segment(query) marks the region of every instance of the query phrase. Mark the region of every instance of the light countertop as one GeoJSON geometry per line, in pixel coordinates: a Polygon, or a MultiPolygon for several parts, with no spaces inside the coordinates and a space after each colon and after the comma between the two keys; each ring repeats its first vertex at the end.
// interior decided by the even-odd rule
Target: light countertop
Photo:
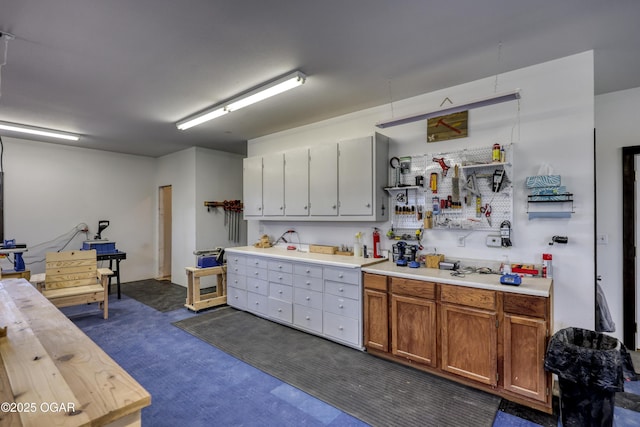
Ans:
{"type": "Polygon", "coordinates": [[[473,273],[463,276],[453,276],[450,270],[444,270],[422,267],[418,268],[400,267],[390,261],[364,267],[361,271],[365,272],[396,277],[464,286],[492,290],[537,296],[548,297],[551,295],[552,283],[552,279],[546,278],[523,277],[521,286],[513,286],[500,284],[500,276],[496,274],[487,274],[473,273]]]}
{"type": "Polygon", "coordinates": [[[234,253],[248,255],[256,255],[274,257],[281,259],[296,261],[300,261],[340,267],[353,268],[358,268],[386,261],[386,258],[369,258],[339,255],[335,255],[316,253],[302,252],[294,250],[287,250],[279,247],[263,248],[257,248],[253,246],[245,246],[243,247],[235,247],[224,249],[228,253],[234,253]]]}

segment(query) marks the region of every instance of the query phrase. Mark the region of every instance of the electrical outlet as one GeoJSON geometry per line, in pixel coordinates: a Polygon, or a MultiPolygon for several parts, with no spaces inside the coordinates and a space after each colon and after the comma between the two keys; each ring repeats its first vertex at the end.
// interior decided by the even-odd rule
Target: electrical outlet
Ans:
{"type": "Polygon", "coordinates": [[[486,246],[491,247],[501,247],[502,243],[500,235],[488,235],[486,239],[486,246]]]}
{"type": "Polygon", "coordinates": [[[457,246],[460,247],[464,247],[465,245],[465,240],[466,236],[462,235],[461,236],[457,236],[457,246]]]}

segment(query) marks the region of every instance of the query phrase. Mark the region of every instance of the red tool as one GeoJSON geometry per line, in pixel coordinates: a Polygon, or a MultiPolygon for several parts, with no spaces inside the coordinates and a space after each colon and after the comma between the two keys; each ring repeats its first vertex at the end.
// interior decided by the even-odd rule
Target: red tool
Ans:
{"type": "Polygon", "coordinates": [[[443,171],[443,177],[446,177],[448,169],[450,169],[450,166],[447,165],[443,157],[439,158],[434,158],[436,157],[432,158],[432,161],[435,162],[439,163],[439,164],[443,171]]]}
{"type": "Polygon", "coordinates": [[[485,216],[490,227],[492,226],[491,215],[492,210],[490,204],[485,204],[485,206],[481,208],[481,211],[485,216]]]}
{"type": "Polygon", "coordinates": [[[380,253],[380,236],[378,228],[374,228],[373,237],[373,258],[382,258],[382,256],[380,253]]]}

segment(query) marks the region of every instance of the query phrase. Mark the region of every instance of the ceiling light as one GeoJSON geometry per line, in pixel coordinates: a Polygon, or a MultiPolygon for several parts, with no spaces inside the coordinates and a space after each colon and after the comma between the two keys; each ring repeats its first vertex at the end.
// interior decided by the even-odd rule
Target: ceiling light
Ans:
{"type": "Polygon", "coordinates": [[[291,73],[274,80],[248,91],[225,102],[209,108],[197,114],[176,123],[177,128],[181,130],[185,130],[228,113],[258,102],[291,89],[303,84],[306,80],[306,76],[298,71],[291,73]]]}
{"type": "Polygon", "coordinates": [[[5,131],[23,133],[40,136],[63,139],[68,140],[75,141],[79,141],[79,136],[74,134],[62,132],[54,130],[23,125],[5,122],[0,122],[0,131],[4,130],[5,131]]]}
{"type": "Polygon", "coordinates": [[[376,124],[377,128],[384,128],[396,126],[440,116],[464,111],[501,103],[518,99],[520,99],[520,89],[509,92],[500,94],[496,94],[490,97],[471,101],[464,104],[456,105],[426,113],[396,119],[392,119],[376,124]]]}

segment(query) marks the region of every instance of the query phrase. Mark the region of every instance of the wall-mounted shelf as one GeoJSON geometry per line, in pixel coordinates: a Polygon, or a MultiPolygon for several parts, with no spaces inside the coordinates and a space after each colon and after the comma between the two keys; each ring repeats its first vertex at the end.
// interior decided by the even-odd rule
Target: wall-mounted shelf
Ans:
{"type": "Polygon", "coordinates": [[[527,212],[530,220],[537,218],[570,218],[573,213],[575,212],[573,202],[573,193],[562,193],[564,194],[542,195],[528,195],[528,207],[527,212]],[[539,209],[532,210],[533,205],[542,207],[539,209]]]}

